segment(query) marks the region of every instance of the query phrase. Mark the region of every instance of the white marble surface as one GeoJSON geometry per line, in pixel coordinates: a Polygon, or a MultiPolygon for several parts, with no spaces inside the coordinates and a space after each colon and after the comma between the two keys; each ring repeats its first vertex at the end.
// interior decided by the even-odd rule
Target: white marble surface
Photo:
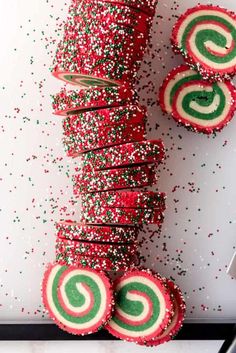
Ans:
{"type": "Polygon", "coordinates": [[[31,342],[4,342],[0,342],[0,352],[11,353],[65,353],[72,352],[75,348],[78,352],[95,353],[123,353],[127,349],[129,353],[149,352],[168,353],[209,353],[217,353],[222,344],[222,341],[173,341],[158,347],[150,348],[143,347],[128,343],[116,341],[92,341],[88,342],[84,341],[61,341],[39,342],[35,341],[31,342]]]}

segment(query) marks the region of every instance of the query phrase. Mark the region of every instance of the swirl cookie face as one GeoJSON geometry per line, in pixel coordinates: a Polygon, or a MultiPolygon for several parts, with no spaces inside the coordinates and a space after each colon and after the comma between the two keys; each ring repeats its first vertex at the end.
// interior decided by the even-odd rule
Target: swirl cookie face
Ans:
{"type": "Polygon", "coordinates": [[[103,273],[99,273],[91,269],[85,269],[71,266],[69,267],[56,264],[50,264],[44,276],[43,283],[43,302],[45,307],[48,311],[50,316],[61,329],[73,334],[80,335],[89,334],[98,331],[107,321],[110,318],[113,304],[113,300],[111,286],[108,278],[103,273]]]}
{"type": "Polygon", "coordinates": [[[106,326],[106,329],[115,336],[122,339],[139,343],[148,341],[162,333],[165,326],[169,323],[172,316],[172,304],[170,296],[163,283],[160,279],[153,275],[148,270],[135,270],[127,273],[116,281],[115,285],[116,299],[116,304],[114,316],[111,319],[106,326]]]}
{"type": "Polygon", "coordinates": [[[235,103],[236,91],[235,87],[230,81],[213,83],[203,80],[199,74],[195,71],[190,69],[185,65],[177,68],[170,72],[163,84],[160,90],[159,100],[163,111],[170,112],[175,120],[189,128],[199,132],[210,133],[221,130],[232,118],[235,111],[235,103]]]}
{"type": "Polygon", "coordinates": [[[172,36],[172,41],[174,49],[185,57],[187,62],[196,67],[201,74],[206,78],[210,79],[215,78],[228,78],[236,73],[236,15],[218,6],[204,5],[200,5],[188,10],[179,18],[173,29],[172,36]]]}

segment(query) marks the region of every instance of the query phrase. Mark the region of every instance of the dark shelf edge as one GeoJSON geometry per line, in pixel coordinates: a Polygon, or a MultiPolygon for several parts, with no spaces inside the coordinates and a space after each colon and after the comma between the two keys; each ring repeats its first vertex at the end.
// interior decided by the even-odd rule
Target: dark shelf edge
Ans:
{"type": "MultiPolygon", "coordinates": [[[[61,330],[55,324],[0,324],[0,341],[5,340],[13,340],[20,341],[25,340],[29,341],[52,340],[117,340],[109,334],[106,330],[102,330],[97,333],[85,336],[77,336],[71,335],[61,330]]],[[[227,339],[234,329],[234,324],[228,323],[186,323],[175,339],[178,340],[223,340],[227,339]]]]}

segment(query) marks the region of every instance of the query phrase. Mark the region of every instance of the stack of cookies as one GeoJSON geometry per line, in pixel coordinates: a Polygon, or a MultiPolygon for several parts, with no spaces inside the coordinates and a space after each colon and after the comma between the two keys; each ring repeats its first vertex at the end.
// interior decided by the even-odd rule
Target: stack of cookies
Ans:
{"type": "Polygon", "coordinates": [[[43,282],[43,299],[45,307],[58,326],[70,333],[80,335],[89,334],[105,327],[117,337],[141,344],[155,345],[171,339],[181,327],[185,310],[184,300],[177,286],[149,270],[138,269],[139,258],[137,238],[140,227],[144,224],[154,224],[158,227],[163,223],[165,206],[165,194],[161,192],[147,191],[142,188],[152,186],[156,181],[156,167],[164,158],[164,146],[160,139],[146,140],[146,127],[147,115],[146,108],[139,104],[137,94],[133,88],[134,79],[145,51],[149,36],[149,32],[157,0],[121,0],[117,1],[83,0],[72,0],[67,21],[65,25],[64,37],[58,46],[53,67],[53,75],[62,80],[77,86],[77,90],[64,90],[52,97],[54,113],[63,117],[63,142],[67,155],[72,158],[79,157],[83,168],[76,168],[73,178],[73,193],[82,199],[82,212],[80,221],[64,220],[57,222],[56,263],[48,266],[43,282]],[[130,288],[125,289],[125,294],[119,295],[121,286],[128,280],[130,288]],[[111,284],[110,275],[118,274],[118,280],[111,284]]]}
{"type": "Polygon", "coordinates": [[[146,140],[146,130],[145,125],[147,118],[146,109],[138,104],[136,92],[124,81],[123,86],[105,87],[95,87],[73,91],[62,91],[53,97],[53,106],[55,114],[65,116],[63,123],[64,133],[64,144],[68,155],[74,157],[80,156],[82,164],[82,172],[76,167],[76,173],[73,177],[73,189],[75,195],[82,198],[82,216],[80,222],[65,221],[58,223],[59,234],[56,246],[57,262],[68,265],[73,264],[92,267],[97,270],[126,270],[137,263],[138,253],[137,243],[138,227],[143,224],[155,224],[159,226],[163,222],[165,206],[165,194],[151,191],[142,191],[141,188],[153,185],[156,181],[156,167],[164,158],[164,146],[161,140],[146,140]],[[101,236],[105,231],[106,237],[101,240],[101,236]]]}
{"type": "Polygon", "coordinates": [[[167,113],[171,114],[176,121],[182,125],[193,131],[209,134],[220,130],[227,125],[234,115],[236,106],[236,89],[231,79],[236,73],[236,14],[218,6],[206,5],[199,5],[186,11],[177,21],[173,29],[171,40],[174,52],[182,54],[186,64],[178,67],[171,71],[168,75],[160,89],[159,99],[162,110],[167,113]]]}
{"type": "Polygon", "coordinates": [[[147,44],[149,36],[149,32],[152,22],[157,0],[99,0],[72,0],[67,21],[64,27],[64,36],[58,46],[52,70],[54,76],[65,81],[76,85],[89,87],[94,86],[108,86],[121,85],[125,82],[133,83],[134,79],[143,57],[147,44]]]}

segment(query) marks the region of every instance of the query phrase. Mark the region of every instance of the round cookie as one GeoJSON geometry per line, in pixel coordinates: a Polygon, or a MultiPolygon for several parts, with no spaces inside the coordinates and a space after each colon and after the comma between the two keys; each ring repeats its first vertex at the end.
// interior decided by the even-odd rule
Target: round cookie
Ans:
{"type": "Polygon", "coordinates": [[[163,332],[163,328],[170,322],[173,314],[172,312],[173,306],[169,293],[166,289],[164,282],[148,270],[133,270],[126,273],[115,282],[114,289],[116,297],[116,302],[115,311],[113,316],[106,326],[107,330],[116,337],[129,341],[140,343],[145,342],[155,337],[163,332]]]}
{"type": "Polygon", "coordinates": [[[122,54],[123,64],[131,70],[136,60],[140,60],[143,56],[146,48],[149,32],[142,32],[138,31],[134,28],[128,27],[112,22],[105,21],[102,23],[99,21],[86,18],[84,23],[79,17],[76,23],[73,18],[72,22],[67,21],[64,27],[64,38],[59,44],[56,56],[55,61],[60,63],[60,60],[64,60],[65,64],[69,64],[72,74],[74,68],[77,67],[81,57],[89,59],[89,58],[102,59],[118,60],[118,63],[121,63],[119,55],[122,54]],[[71,60],[67,63],[70,55],[74,58],[71,60]]]}
{"type": "Polygon", "coordinates": [[[155,168],[153,165],[142,165],[140,166],[130,167],[114,169],[90,172],[74,175],[73,180],[73,190],[75,195],[86,193],[130,188],[141,187],[151,185],[156,181],[155,168]]]}
{"type": "Polygon", "coordinates": [[[134,243],[137,239],[138,234],[138,230],[136,227],[122,226],[107,226],[91,225],[70,221],[66,221],[56,222],[57,237],[61,239],[77,240],[84,241],[101,242],[122,243],[134,243]]]}
{"type": "MultiPolygon", "coordinates": [[[[82,111],[75,115],[68,115],[63,121],[63,129],[65,135],[74,134],[81,132],[81,130],[92,130],[96,128],[101,129],[105,127],[112,127],[118,125],[131,125],[139,124],[143,119],[147,119],[147,111],[146,107],[142,106],[138,104],[129,104],[113,107],[101,108],[94,110],[82,111]]],[[[132,99],[132,95],[128,95],[128,99],[132,99]]]]}
{"type": "Polygon", "coordinates": [[[86,89],[74,90],[67,91],[64,89],[60,91],[57,95],[52,96],[53,100],[52,105],[55,114],[58,115],[76,114],[79,112],[100,108],[119,106],[125,105],[137,102],[137,96],[134,90],[133,90],[127,86],[121,86],[119,87],[106,87],[98,88],[100,87],[86,89]]]}
{"type": "Polygon", "coordinates": [[[164,111],[170,111],[174,119],[179,123],[184,125],[194,131],[201,132],[208,134],[221,130],[226,125],[227,125],[234,115],[235,109],[236,88],[230,81],[212,83],[195,76],[193,70],[189,70],[188,66],[181,66],[181,67],[174,69],[167,77],[160,90],[160,105],[164,111]]]}
{"type": "Polygon", "coordinates": [[[82,208],[82,221],[93,224],[108,224],[133,225],[150,224],[154,224],[158,225],[162,224],[164,217],[163,213],[159,209],[137,208],[125,208],[93,207],[89,207],[86,209],[82,208]]]}
{"type": "Polygon", "coordinates": [[[166,196],[164,192],[142,191],[106,191],[104,192],[90,193],[82,195],[82,205],[84,208],[95,207],[115,207],[124,208],[128,207],[133,208],[155,208],[164,211],[165,209],[165,202],[166,196]]]}
{"type": "Polygon", "coordinates": [[[126,142],[142,141],[146,137],[146,123],[147,119],[146,108],[136,105],[129,105],[83,112],[76,115],[68,115],[63,121],[63,143],[68,156],[75,157],[81,153],[103,147],[120,144],[126,142]]]}
{"type": "Polygon", "coordinates": [[[173,103],[173,110],[172,115],[176,121],[186,126],[191,128],[195,131],[202,132],[208,134],[219,131],[227,125],[233,117],[235,110],[235,87],[230,81],[211,83],[203,81],[192,81],[185,84],[176,92],[173,103]]]}
{"type": "Polygon", "coordinates": [[[53,66],[53,75],[57,78],[75,85],[86,87],[110,87],[124,84],[124,82],[134,83],[136,73],[140,66],[148,41],[148,33],[141,33],[132,28],[114,24],[116,23],[107,24],[106,21],[97,25],[93,20],[90,24],[88,23],[83,27],[77,25],[73,23],[65,26],[65,32],[63,40],[59,43],[53,66]]]}
{"type": "Polygon", "coordinates": [[[145,141],[123,144],[106,148],[88,152],[82,155],[82,165],[84,171],[107,169],[115,167],[122,167],[137,164],[142,164],[153,163],[157,164],[161,162],[164,158],[164,146],[162,140],[145,140],[145,141]]]}
{"type": "Polygon", "coordinates": [[[52,72],[55,77],[61,79],[66,82],[81,86],[107,86],[120,84],[125,81],[132,81],[140,65],[142,56],[145,50],[145,45],[140,41],[137,42],[137,37],[144,37],[148,36],[151,25],[152,17],[146,14],[138,9],[116,3],[103,2],[97,1],[93,2],[87,1],[78,2],[72,2],[64,29],[64,39],[59,43],[52,69],[52,72]],[[96,46],[101,33],[103,34],[103,46],[106,42],[106,51],[103,47],[97,48],[96,46]],[[86,51],[80,53],[84,45],[81,38],[85,37],[86,47],[86,51]],[[92,44],[92,53],[88,52],[92,44]],[[119,55],[121,49],[123,49],[123,55],[119,55]],[[116,44],[118,39],[119,45],[116,44]],[[112,36],[115,32],[116,36],[112,36]],[[120,34],[120,38],[116,37],[120,34]],[[106,38],[110,38],[109,42],[106,38]]]}
{"type": "Polygon", "coordinates": [[[172,42],[175,50],[183,55],[188,63],[196,67],[203,77],[207,79],[228,79],[236,73],[236,15],[233,13],[219,6],[205,5],[200,5],[187,10],[177,21],[173,29],[172,36],[172,42]]]}
{"type": "Polygon", "coordinates": [[[42,294],[44,306],[48,311],[50,316],[60,328],[70,333],[77,335],[83,335],[97,332],[107,321],[111,316],[113,304],[114,304],[112,288],[108,277],[103,273],[90,269],[86,269],[70,266],[62,266],[58,264],[50,264],[45,272],[42,285],[42,294]]]}

